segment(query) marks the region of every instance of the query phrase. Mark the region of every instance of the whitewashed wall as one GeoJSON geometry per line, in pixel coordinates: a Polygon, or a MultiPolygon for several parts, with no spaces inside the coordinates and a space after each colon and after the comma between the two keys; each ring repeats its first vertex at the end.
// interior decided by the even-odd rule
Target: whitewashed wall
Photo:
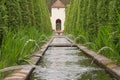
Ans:
{"type": "Polygon", "coordinates": [[[56,30],[56,20],[59,19],[61,20],[61,30],[63,31],[64,30],[64,26],[65,16],[65,8],[58,8],[60,9],[56,8],[52,8],[51,11],[51,15],[52,13],[51,17],[52,27],[53,30],[56,30]]]}

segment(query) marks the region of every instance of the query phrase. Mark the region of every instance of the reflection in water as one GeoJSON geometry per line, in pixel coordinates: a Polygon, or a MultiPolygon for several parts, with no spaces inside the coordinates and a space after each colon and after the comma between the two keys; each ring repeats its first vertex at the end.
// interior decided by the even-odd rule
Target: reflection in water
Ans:
{"type": "Polygon", "coordinates": [[[40,66],[37,66],[33,74],[33,76],[31,80],[116,80],[111,78],[110,77],[109,75],[105,73],[103,69],[96,67],[98,66],[94,64],[90,64],[91,61],[92,60],[87,57],[80,51],[75,47],[48,47],[50,48],[46,51],[45,55],[41,61],[39,65],[40,66]]]}

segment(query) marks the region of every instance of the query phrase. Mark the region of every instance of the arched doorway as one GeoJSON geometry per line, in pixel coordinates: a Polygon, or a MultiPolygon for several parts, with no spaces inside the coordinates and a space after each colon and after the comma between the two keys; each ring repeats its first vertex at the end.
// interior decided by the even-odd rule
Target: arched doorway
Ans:
{"type": "Polygon", "coordinates": [[[61,29],[61,21],[62,20],[58,19],[56,21],[56,31],[60,31],[61,29]]]}

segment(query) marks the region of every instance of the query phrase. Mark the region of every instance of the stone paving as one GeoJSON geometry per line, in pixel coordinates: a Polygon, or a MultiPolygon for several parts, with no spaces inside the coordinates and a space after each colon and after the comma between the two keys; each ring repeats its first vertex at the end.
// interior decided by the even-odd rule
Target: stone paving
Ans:
{"type": "Polygon", "coordinates": [[[52,42],[51,41],[51,45],[55,45],[56,43],[56,45],[63,44],[67,44],[67,45],[72,43],[70,42],[65,38],[61,37],[59,37],[57,38],[54,38],[52,42]]]}
{"type": "Polygon", "coordinates": [[[6,80],[25,80],[30,72],[31,72],[32,68],[26,70],[25,69],[17,70],[9,76],[4,79],[6,80]]]}

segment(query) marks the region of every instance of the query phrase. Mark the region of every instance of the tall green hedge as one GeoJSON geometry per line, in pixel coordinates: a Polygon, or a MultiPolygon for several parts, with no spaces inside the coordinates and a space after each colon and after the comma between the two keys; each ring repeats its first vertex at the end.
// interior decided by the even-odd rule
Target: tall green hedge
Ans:
{"type": "Polygon", "coordinates": [[[21,0],[19,1],[21,14],[22,20],[22,25],[25,26],[30,26],[31,24],[30,17],[31,19],[30,14],[30,10],[28,6],[28,1],[26,0],[21,0]]]}
{"type": "Polygon", "coordinates": [[[75,42],[80,42],[97,51],[98,51],[103,48],[104,49],[106,49],[106,45],[108,50],[103,50],[103,54],[108,57],[118,62],[120,62],[120,60],[117,58],[120,58],[120,49],[119,51],[120,43],[120,1],[118,0],[71,0],[69,5],[67,7],[66,14],[65,29],[65,33],[68,34],[72,34],[75,38],[73,39],[77,41],[75,42]],[[113,49],[113,53],[111,50],[109,49],[113,49]]]}
{"type": "Polygon", "coordinates": [[[5,4],[5,0],[1,0],[3,1],[0,1],[0,46],[2,44],[2,40],[4,32],[5,25],[6,26],[9,24],[7,22],[8,18],[7,20],[8,17],[6,8],[5,4]]]}
{"type": "Polygon", "coordinates": [[[21,26],[28,27],[36,27],[41,33],[44,32],[49,32],[47,33],[51,32],[51,28],[50,17],[48,9],[46,4],[46,0],[1,0],[0,3],[0,42],[1,44],[3,33],[2,35],[3,31],[3,27],[9,28],[15,31],[17,31],[21,26]]]}
{"type": "Polygon", "coordinates": [[[0,2],[0,28],[4,26],[7,26],[7,17],[8,17],[6,8],[5,3],[5,1],[3,0],[1,1],[0,2]]]}
{"type": "MultiPolygon", "coordinates": [[[[46,4],[46,0],[0,0],[0,69],[2,69],[9,66],[14,66],[22,63],[28,62],[29,56],[37,50],[38,50],[38,46],[39,44],[39,48],[43,43],[44,40],[44,42],[49,39],[46,38],[51,35],[52,28],[51,25],[49,12],[46,4]]],[[[2,80],[7,74],[7,72],[0,72],[0,80],[2,80]]]]}
{"type": "MultiPolygon", "coordinates": [[[[40,49],[41,45],[46,41],[51,34],[52,29],[51,25],[49,12],[46,4],[46,0],[0,0],[0,69],[2,69],[9,66],[14,66],[23,63],[28,62],[29,64],[29,56],[37,50],[40,49]]],[[[0,72],[0,80],[2,80],[7,74],[7,72],[0,72]]]]}
{"type": "Polygon", "coordinates": [[[29,13],[30,21],[30,26],[35,26],[35,20],[34,9],[33,0],[27,0],[28,4],[29,13]]]}
{"type": "Polygon", "coordinates": [[[8,18],[8,27],[10,27],[14,29],[14,27],[19,27],[21,24],[21,14],[20,10],[19,1],[17,0],[6,0],[5,5],[7,9],[8,14],[7,12],[8,18]]]}

